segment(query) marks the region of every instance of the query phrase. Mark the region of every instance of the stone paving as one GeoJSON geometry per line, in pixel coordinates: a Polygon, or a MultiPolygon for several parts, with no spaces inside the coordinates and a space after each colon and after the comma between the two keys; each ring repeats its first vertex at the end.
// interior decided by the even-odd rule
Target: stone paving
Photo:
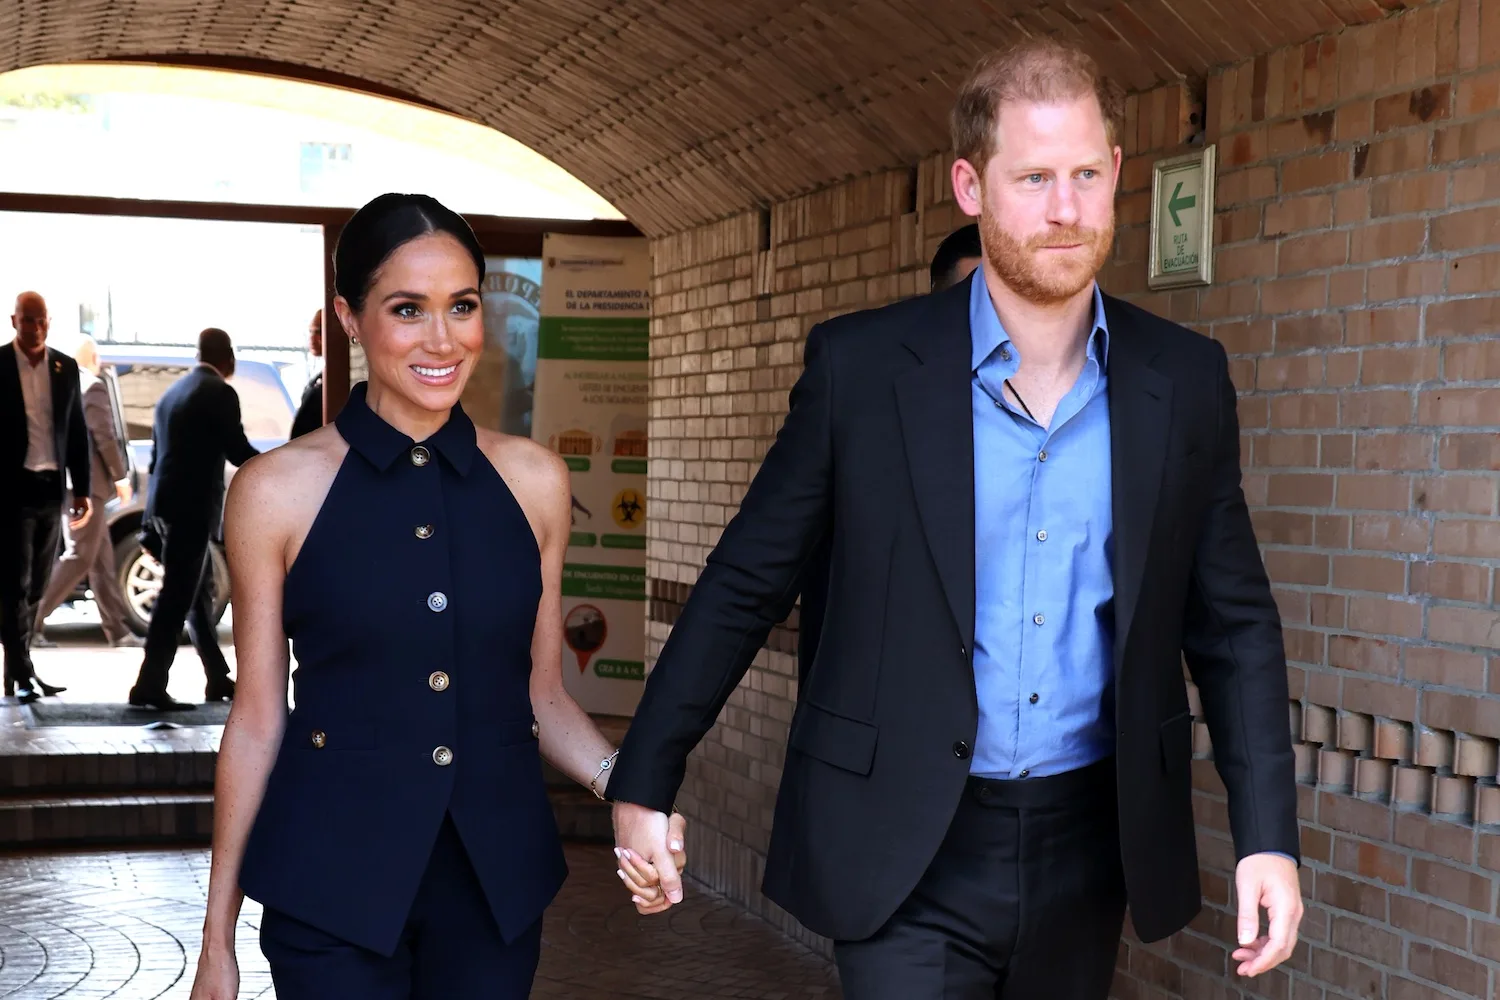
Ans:
{"type": "MultiPolygon", "coordinates": [[[[170,847],[127,850],[64,850],[0,855],[0,998],[7,1000],[100,1000],[187,1000],[199,944],[210,860],[207,849],[170,847]]],[[[690,882],[687,900],[664,916],[639,918],[620,887],[608,847],[570,843],[567,854],[573,874],[545,919],[542,963],[533,997],[587,1000],[837,1000],[841,996],[831,964],[738,907],[690,882]]],[[[0,699],[0,760],[21,761],[56,754],[96,753],[101,745],[129,754],[200,752],[216,750],[220,732],[216,726],[168,730],[91,727],[28,730],[12,700],[0,699]]],[[[97,631],[85,625],[48,631],[62,648],[37,652],[38,671],[50,682],[70,685],[66,698],[88,701],[123,700],[139,663],[140,651],[99,648],[97,631]]],[[[238,940],[243,999],[275,997],[257,941],[260,908],[247,900],[238,940]]],[[[201,697],[202,673],[192,649],[184,646],[172,672],[172,693],[185,700],[201,697]]]]}
{"type": "MultiPolygon", "coordinates": [[[[16,1000],[100,1000],[187,1000],[197,954],[208,875],[207,850],[164,849],[144,851],[81,851],[0,858],[0,997],[16,1000]]],[[[826,961],[701,887],[690,884],[687,901],[662,916],[641,919],[630,905],[613,873],[614,860],[607,847],[570,845],[567,852],[573,875],[545,919],[543,959],[532,997],[589,1000],[713,1000],[732,997],[765,1000],[839,1000],[836,974],[826,961]]],[[[238,937],[243,999],[275,997],[257,943],[259,907],[248,901],[238,937]]]]}

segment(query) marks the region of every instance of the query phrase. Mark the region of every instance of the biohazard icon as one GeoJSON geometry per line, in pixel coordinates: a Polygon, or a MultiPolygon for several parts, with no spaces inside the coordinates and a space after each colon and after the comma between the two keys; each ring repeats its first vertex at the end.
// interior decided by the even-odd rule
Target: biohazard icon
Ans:
{"type": "Polygon", "coordinates": [[[638,527],[644,522],[645,512],[645,499],[635,489],[625,489],[615,496],[611,512],[615,521],[620,528],[633,529],[638,527]]]}

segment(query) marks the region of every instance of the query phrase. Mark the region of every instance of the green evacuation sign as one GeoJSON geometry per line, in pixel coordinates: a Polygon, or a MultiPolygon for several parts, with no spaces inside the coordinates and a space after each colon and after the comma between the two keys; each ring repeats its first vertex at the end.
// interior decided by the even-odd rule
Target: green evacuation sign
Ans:
{"type": "Polygon", "coordinates": [[[1159,272],[1165,275],[1192,272],[1198,269],[1201,238],[1204,169],[1200,160],[1171,167],[1162,171],[1156,231],[1158,244],[1152,250],[1157,254],[1159,272]]]}

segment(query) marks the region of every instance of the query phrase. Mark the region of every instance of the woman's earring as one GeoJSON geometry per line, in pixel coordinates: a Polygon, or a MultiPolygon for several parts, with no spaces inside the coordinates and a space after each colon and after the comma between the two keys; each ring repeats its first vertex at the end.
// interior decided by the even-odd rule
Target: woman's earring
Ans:
{"type": "Polygon", "coordinates": [[[351,343],[355,345],[359,345],[359,340],[356,334],[350,337],[351,343]]]}

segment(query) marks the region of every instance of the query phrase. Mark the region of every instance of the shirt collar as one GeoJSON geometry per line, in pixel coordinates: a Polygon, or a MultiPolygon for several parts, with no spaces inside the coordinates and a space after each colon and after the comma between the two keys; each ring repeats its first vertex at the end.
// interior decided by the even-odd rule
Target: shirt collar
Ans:
{"type": "MultiPolygon", "coordinates": [[[[1001,322],[988,293],[984,270],[982,266],[974,272],[970,295],[971,368],[975,371],[1001,347],[1010,345],[1011,341],[1001,322]]],[[[1109,334],[1102,292],[1096,281],[1093,287],[1094,309],[1094,328],[1087,347],[1088,357],[1103,368],[1107,365],[1109,334]]],[[[1010,350],[1011,355],[1019,354],[1014,350],[1010,350]]]]}
{"type": "MultiPolygon", "coordinates": [[[[381,472],[385,472],[401,457],[409,453],[418,443],[386,422],[369,407],[367,400],[367,383],[361,382],[352,388],[347,402],[335,420],[339,432],[352,449],[361,455],[381,472]]],[[[439,454],[461,475],[467,475],[478,450],[476,429],[459,404],[455,403],[446,424],[420,444],[439,454]]]]}

